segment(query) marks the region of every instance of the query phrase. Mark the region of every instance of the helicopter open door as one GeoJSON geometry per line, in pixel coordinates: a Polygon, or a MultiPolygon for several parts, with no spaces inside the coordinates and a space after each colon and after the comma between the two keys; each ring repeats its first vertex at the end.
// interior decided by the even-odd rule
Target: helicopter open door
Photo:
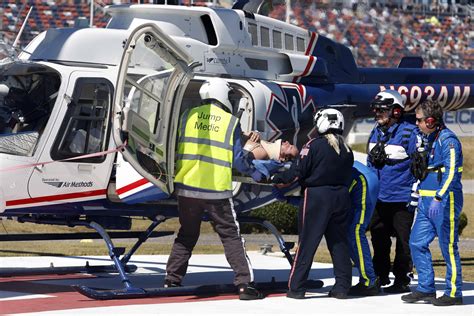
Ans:
{"type": "MultiPolygon", "coordinates": [[[[135,29],[126,42],[118,77],[114,105],[114,140],[118,146],[125,146],[122,153],[124,158],[139,174],[152,183],[161,191],[160,198],[166,198],[173,190],[173,180],[175,153],[175,140],[182,98],[187,85],[193,76],[192,69],[194,65],[192,58],[155,24],[144,24],[135,29]]],[[[117,172],[117,176],[125,174],[117,172]]]]}

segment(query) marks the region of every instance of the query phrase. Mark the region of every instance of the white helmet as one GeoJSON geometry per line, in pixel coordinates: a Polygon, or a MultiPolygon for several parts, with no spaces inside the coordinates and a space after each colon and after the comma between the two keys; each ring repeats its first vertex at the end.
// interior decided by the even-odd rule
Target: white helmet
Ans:
{"type": "Polygon", "coordinates": [[[201,98],[203,101],[211,99],[217,101],[225,107],[224,110],[228,110],[231,113],[233,113],[233,109],[232,105],[229,100],[229,93],[231,89],[230,85],[226,80],[219,78],[211,78],[204,82],[199,91],[201,98]]]}
{"type": "Polygon", "coordinates": [[[323,134],[331,130],[342,134],[344,127],[344,118],[341,112],[335,109],[329,108],[325,108],[327,109],[322,109],[315,113],[313,120],[319,134],[323,134]]]}
{"type": "Polygon", "coordinates": [[[403,96],[398,92],[394,90],[386,90],[379,92],[375,97],[371,104],[371,107],[374,108],[387,109],[391,108],[395,106],[400,106],[403,110],[405,106],[405,100],[403,96]]]}

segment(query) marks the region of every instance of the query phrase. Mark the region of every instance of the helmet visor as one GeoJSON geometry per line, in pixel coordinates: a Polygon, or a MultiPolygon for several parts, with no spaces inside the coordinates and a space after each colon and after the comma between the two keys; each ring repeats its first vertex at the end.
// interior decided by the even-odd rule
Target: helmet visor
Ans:
{"type": "Polygon", "coordinates": [[[370,105],[372,109],[387,109],[394,105],[394,101],[396,101],[392,98],[384,98],[378,97],[373,101],[372,101],[371,105],[370,105]]]}

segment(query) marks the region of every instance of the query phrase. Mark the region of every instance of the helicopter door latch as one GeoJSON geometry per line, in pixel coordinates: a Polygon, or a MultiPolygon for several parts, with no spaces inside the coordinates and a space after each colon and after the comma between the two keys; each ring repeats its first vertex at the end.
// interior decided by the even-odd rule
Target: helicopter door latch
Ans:
{"type": "Polygon", "coordinates": [[[43,173],[44,164],[39,164],[41,165],[37,165],[33,168],[36,170],[41,173],[43,173]]]}
{"type": "Polygon", "coordinates": [[[77,168],[78,168],[79,173],[91,173],[93,169],[93,166],[90,164],[79,164],[77,168]]]}

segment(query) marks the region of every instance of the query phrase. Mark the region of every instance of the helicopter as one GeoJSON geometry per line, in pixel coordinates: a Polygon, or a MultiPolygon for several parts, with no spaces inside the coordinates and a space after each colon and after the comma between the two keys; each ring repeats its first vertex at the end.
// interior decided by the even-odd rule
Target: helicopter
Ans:
{"type": "MultiPolygon", "coordinates": [[[[423,69],[421,57],[404,57],[397,68],[362,68],[357,66],[349,48],[317,33],[259,14],[267,1],[237,1],[232,9],[157,5],[113,5],[105,8],[111,19],[105,28],[75,28],[49,29],[35,37],[17,56],[0,63],[0,217],[15,218],[21,222],[88,227],[97,231],[104,240],[124,286],[122,290],[98,291],[85,287],[76,288],[84,295],[100,299],[151,296],[163,291],[147,291],[135,288],[127,276],[126,265],[140,245],[155,234],[154,229],[166,219],[177,216],[173,179],[179,117],[184,111],[201,103],[199,89],[206,80],[213,77],[224,78],[232,88],[229,99],[244,131],[259,131],[262,138],[271,141],[278,139],[286,140],[301,148],[313,134],[313,113],[321,107],[335,107],[343,113],[348,131],[356,119],[371,116],[370,102],[380,90],[395,89],[406,97],[406,112],[410,111],[427,98],[437,100],[447,112],[474,106],[474,70],[423,69]],[[129,230],[134,217],[150,218],[150,225],[127,254],[115,246],[107,229],[129,230]]],[[[233,188],[234,204],[241,220],[264,226],[274,234],[281,250],[291,264],[290,243],[286,243],[273,225],[267,221],[246,217],[247,212],[275,201],[270,184],[254,182],[250,177],[235,174],[233,188]]]]}

